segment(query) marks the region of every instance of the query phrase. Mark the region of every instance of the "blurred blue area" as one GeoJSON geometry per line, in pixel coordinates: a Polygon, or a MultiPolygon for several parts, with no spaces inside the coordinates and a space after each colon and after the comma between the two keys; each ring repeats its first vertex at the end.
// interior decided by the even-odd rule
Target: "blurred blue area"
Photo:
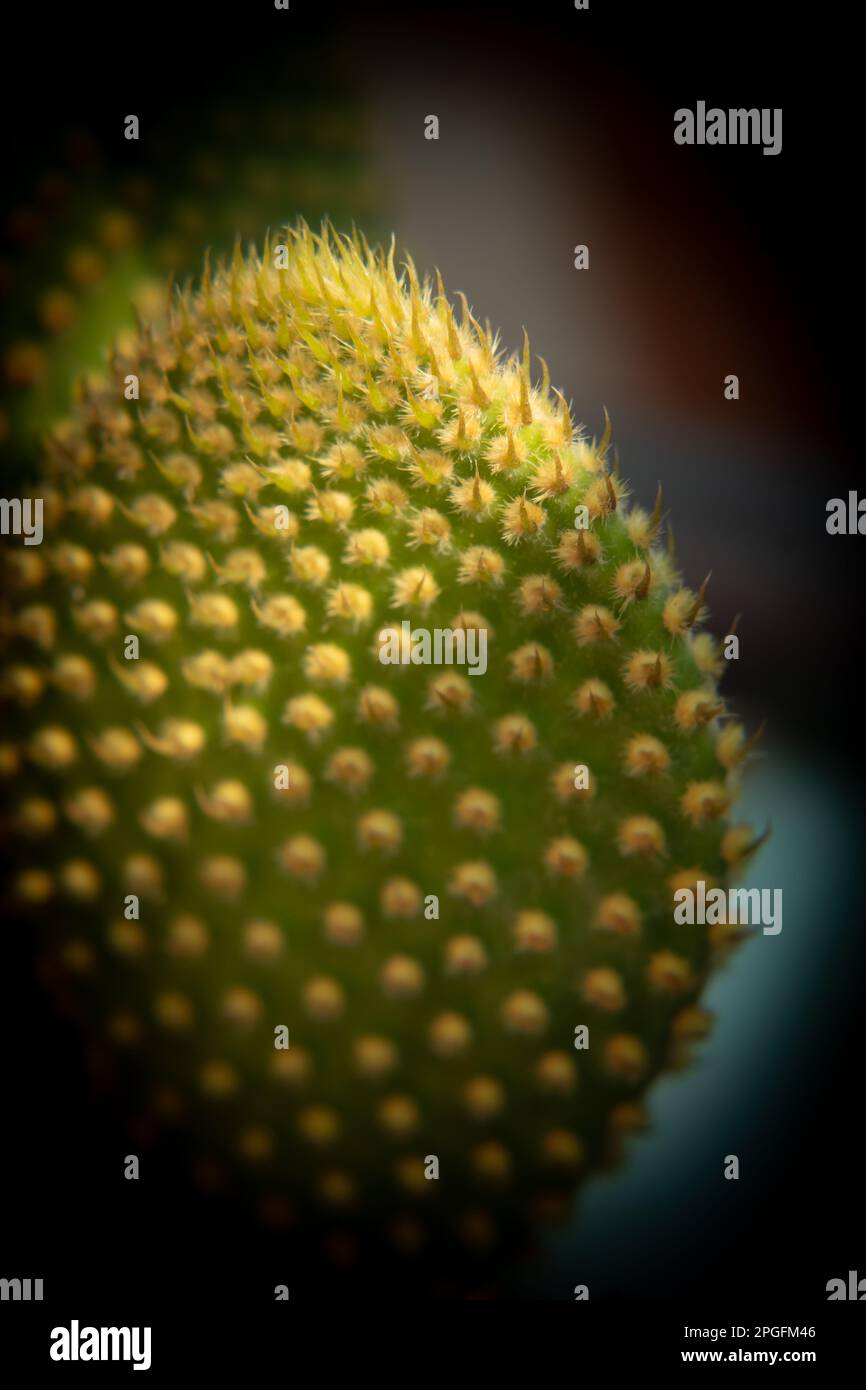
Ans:
{"type": "Polygon", "coordinates": [[[697,1048],[691,1069],[659,1079],[648,1095],[651,1131],[632,1140],[628,1160],[620,1170],[590,1181],[568,1225],[545,1237],[536,1259],[509,1282],[507,1297],[571,1300],[576,1283],[588,1284],[591,1297],[664,1297],[665,1270],[699,1268],[727,1222],[738,1219],[734,1204],[746,1187],[748,1203],[760,1202],[761,1187],[776,1182],[780,1167],[793,1161],[784,1144],[789,1121],[820,1083],[821,1045],[832,1041],[832,1016],[857,984],[845,975],[852,931],[859,931],[859,916],[848,907],[862,850],[855,834],[860,812],[852,784],[839,773],[788,750],[751,768],[736,816],[761,827],[769,816],[774,832],[742,880],[743,886],[783,889],[784,925],[779,936],[756,935],[742,946],[712,981],[702,1001],[717,1016],[712,1035],[697,1048]],[[740,1158],[739,1192],[721,1176],[727,1153],[740,1158]]]}

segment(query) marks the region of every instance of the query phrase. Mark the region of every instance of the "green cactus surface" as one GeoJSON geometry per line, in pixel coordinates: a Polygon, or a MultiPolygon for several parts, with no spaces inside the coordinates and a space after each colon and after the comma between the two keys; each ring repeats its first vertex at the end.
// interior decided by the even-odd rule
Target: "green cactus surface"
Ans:
{"type": "Polygon", "coordinates": [[[67,412],[81,372],[101,370],[107,346],[122,328],[132,331],[138,318],[159,319],[165,312],[169,281],[198,273],[204,242],[217,254],[230,253],[235,237],[256,237],[262,227],[283,225],[289,215],[318,220],[327,210],[337,225],[371,217],[377,189],[366,163],[364,111],[331,57],[323,52],[313,62],[318,89],[314,94],[298,63],[268,77],[264,94],[239,107],[226,98],[186,119],[144,120],[140,142],[126,143],[116,130],[113,142],[81,131],[70,136],[61,157],[17,197],[0,233],[0,439],[29,454],[48,422],[67,412]],[[118,142],[124,151],[126,168],[117,154],[118,142]],[[113,164],[105,146],[114,144],[113,164]]]}
{"type": "Polygon", "coordinates": [[[754,832],[728,815],[751,744],[718,695],[721,645],[705,631],[705,588],[684,587],[663,537],[662,505],[637,507],[610,459],[610,426],[590,440],[528,346],[507,359],[467,305],[363,239],[299,225],[255,254],[207,268],[199,285],[178,292],[168,320],[118,344],[103,384],[91,387],[46,443],[43,545],[3,544],[12,591],[3,622],[4,739],[0,755],[16,849],[9,890],[17,911],[42,923],[50,956],[80,999],[91,1028],[124,1060],[129,1086],[289,1224],[324,1242],[335,1230],[411,1258],[431,1249],[492,1253],[538,1220],[563,1214],[584,1177],[617,1159],[652,1078],[681,1060],[709,1023],[698,1001],[710,970],[740,929],[676,925],[672,893],[699,880],[720,885],[756,845],[754,832]],[[382,662],[383,630],[402,625],[487,641],[487,668],[382,662]]]}

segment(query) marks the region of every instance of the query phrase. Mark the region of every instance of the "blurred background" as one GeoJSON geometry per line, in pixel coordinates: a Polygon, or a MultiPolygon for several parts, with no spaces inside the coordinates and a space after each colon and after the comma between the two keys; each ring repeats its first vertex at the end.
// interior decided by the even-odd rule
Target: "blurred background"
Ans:
{"type": "MultiPolygon", "coordinates": [[[[826,501],[863,485],[854,439],[861,357],[852,327],[859,253],[852,210],[856,82],[840,6],[801,26],[783,4],[736,5],[700,18],[694,8],[541,2],[510,16],[496,6],[414,8],[307,4],[210,7],[184,18],[158,0],[122,39],[109,9],[22,18],[21,43],[35,76],[24,107],[8,86],[0,98],[5,145],[0,290],[0,424],[4,494],[33,471],[38,430],[63,410],[81,370],[98,371],[111,323],[130,322],[129,300],[156,314],[168,280],[196,272],[207,245],[221,253],[299,213],[389,236],[499,328],[505,349],[519,349],[524,329],[589,432],[599,434],[607,407],[624,476],[647,505],[661,479],[687,581],[713,574],[707,598],[718,634],[739,614],[740,661],[730,663],[725,694],[753,727],[765,716],[769,727],[743,804],[743,819],[772,820],[773,835],[747,881],[784,889],[784,933],[752,941],[714,982],[708,1001],[719,1019],[692,1072],[661,1081],[651,1095],[652,1133],[635,1142],[627,1168],[586,1188],[572,1221],[497,1293],[512,1298],[571,1299],[575,1283],[590,1283],[594,1296],[641,1299],[739,1293],[820,1301],[827,1280],[864,1262],[860,1159],[856,1136],[863,1067],[859,1009],[865,934],[857,871],[861,838],[859,538],[826,535],[826,501]],[[783,151],[674,145],[673,111],[696,104],[783,108],[783,151]],[[740,1155],[740,1183],[719,1180],[726,1153],[740,1155]],[[127,112],[141,117],[140,142],[122,139],[127,112]],[[724,378],[739,376],[740,400],[724,400],[724,378]],[[574,270],[575,245],[589,246],[589,270],[574,270]],[[439,117],[439,140],[423,138],[428,115],[439,117]]],[[[34,985],[3,1019],[5,1056],[28,1059],[4,1080],[14,1140],[3,1153],[3,1191],[17,1191],[44,1238],[45,1263],[71,1261],[86,1229],[98,1249],[122,1218],[143,1250],[141,1275],[183,1231],[175,1279],[194,1277],[205,1251],[231,1282],[254,1250],[267,1287],[278,1247],[175,1200],[106,1186],[104,1147],[111,1116],[91,1103],[71,1038],[34,985]]],[[[13,937],[3,958],[11,981],[30,978],[30,944],[13,937]]],[[[9,1239],[33,1249],[33,1226],[9,1239]]]]}

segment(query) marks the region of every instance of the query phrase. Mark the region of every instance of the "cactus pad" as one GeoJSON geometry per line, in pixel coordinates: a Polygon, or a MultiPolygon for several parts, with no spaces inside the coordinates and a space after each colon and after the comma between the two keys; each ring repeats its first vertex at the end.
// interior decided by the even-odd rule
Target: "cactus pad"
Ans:
{"type": "Polygon", "coordinates": [[[610,429],[589,439],[528,349],[506,359],[466,304],[364,241],[299,226],[256,256],[239,253],[177,296],[169,322],[117,347],[104,386],[93,385],[45,445],[45,545],[5,547],[13,591],[4,619],[3,698],[14,706],[0,754],[17,848],[10,889],[20,911],[42,920],[52,958],[83,1000],[92,1029],[126,1060],[130,1088],[300,1232],[419,1255],[431,1249],[494,1252],[537,1219],[562,1213],[584,1176],[617,1157],[624,1134],[640,1124],[645,1087],[708,1026],[698,1000],[714,959],[732,943],[732,929],[676,926],[672,892],[701,880],[720,884],[754,845],[752,832],[727,817],[749,742],[718,696],[721,647],[703,628],[705,589],[684,587],[662,538],[662,509],[635,506],[610,459],[610,429]],[[380,630],[401,625],[486,637],[488,669],[380,661],[380,630]]]}

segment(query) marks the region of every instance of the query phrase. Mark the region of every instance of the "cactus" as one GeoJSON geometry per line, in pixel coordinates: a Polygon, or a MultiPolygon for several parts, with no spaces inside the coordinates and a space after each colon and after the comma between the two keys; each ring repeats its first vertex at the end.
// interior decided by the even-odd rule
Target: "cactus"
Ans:
{"type": "Polygon", "coordinates": [[[475,1250],[491,1259],[541,1218],[561,1215],[586,1175],[618,1158],[652,1077],[682,1060],[709,1022],[698,1001],[712,964],[734,943],[736,928],[676,926],[672,893],[701,879],[718,884],[756,847],[753,832],[727,816],[751,744],[718,695],[721,647],[703,628],[706,591],[682,586],[661,511],[633,505],[610,455],[610,424],[590,440],[528,348],[507,360],[468,307],[363,239],[297,225],[280,244],[205,271],[199,288],[178,291],[168,322],[115,349],[108,383],[92,388],[46,442],[45,547],[7,550],[15,593],[5,620],[4,696],[20,706],[15,733],[0,750],[18,845],[10,888],[20,911],[44,920],[52,957],[80,996],[93,1029],[129,1061],[128,1091],[175,1118],[249,1190],[315,1240],[334,1232],[405,1253],[475,1250]],[[383,664],[382,630],[403,624],[487,639],[486,674],[450,665],[383,664]]]}
{"type": "Polygon", "coordinates": [[[264,96],[237,107],[224,97],[189,120],[145,120],[140,144],[125,145],[118,131],[104,146],[123,145],[126,169],[112,168],[107,149],[86,131],[68,138],[64,156],[28,190],[7,219],[0,255],[0,298],[3,326],[0,348],[0,437],[28,455],[47,422],[66,414],[81,370],[99,371],[110,339],[123,327],[133,330],[137,317],[158,317],[165,312],[168,282],[198,271],[204,237],[216,255],[230,251],[235,236],[256,236],[261,227],[283,225],[289,215],[319,218],[327,209],[337,222],[371,218],[376,186],[366,163],[363,111],[330,53],[323,49],[264,77],[264,96]],[[316,73],[316,89],[311,88],[309,73],[316,73]]]}

